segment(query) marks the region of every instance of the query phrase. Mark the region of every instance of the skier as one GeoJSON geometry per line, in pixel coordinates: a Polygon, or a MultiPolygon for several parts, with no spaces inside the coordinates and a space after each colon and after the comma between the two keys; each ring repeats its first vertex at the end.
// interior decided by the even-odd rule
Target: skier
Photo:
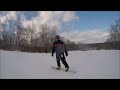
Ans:
{"type": "Polygon", "coordinates": [[[60,60],[61,60],[65,67],[65,71],[68,71],[69,67],[65,59],[65,56],[66,55],[66,56],[68,56],[68,53],[64,43],[62,43],[64,42],[59,39],[59,35],[58,34],[55,38],[55,42],[53,43],[52,50],[52,56],[55,56],[53,55],[56,51],[56,55],[57,67],[56,69],[59,70],[61,69],[60,60]],[[65,55],[64,56],[64,53],[66,54],[65,55]]]}

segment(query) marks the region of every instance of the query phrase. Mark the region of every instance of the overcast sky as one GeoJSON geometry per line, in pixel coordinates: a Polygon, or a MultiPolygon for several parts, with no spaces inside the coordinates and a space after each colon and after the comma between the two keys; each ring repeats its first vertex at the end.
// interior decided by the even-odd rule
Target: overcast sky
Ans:
{"type": "Polygon", "coordinates": [[[10,18],[11,15],[14,19],[18,19],[16,18],[21,17],[22,19],[22,24],[25,28],[28,24],[29,25],[33,24],[38,28],[40,24],[54,25],[58,26],[59,32],[58,30],[58,34],[65,37],[66,38],[71,40],[72,41],[78,42],[79,41],[83,43],[95,43],[104,42],[107,38],[108,34],[109,36],[108,30],[110,26],[110,25],[114,24],[116,19],[118,19],[119,15],[120,12],[114,11],[0,11],[0,19],[1,23],[4,23],[8,21],[5,18],[5,17],[10,18]]]}

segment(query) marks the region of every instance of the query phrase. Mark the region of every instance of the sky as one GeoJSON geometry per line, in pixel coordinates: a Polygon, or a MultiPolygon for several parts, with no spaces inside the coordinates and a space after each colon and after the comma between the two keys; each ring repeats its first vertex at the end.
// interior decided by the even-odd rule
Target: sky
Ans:
{"type": "Polygon", "coordinates": [[[17,18],[20,17],[22,18],[21,24],[25,27],[28,25],[34,24],[38,29],[41,24],[46,24],[52,26],[52,25],[56,25],[58,28],[58,34],[61,36],[65,37],[65,38],[75,42],[88,43],[96,43],[105,42],[109,34],[108,31],[108,29],[111,27],[109,26],[115,24],[115,20],[117,20],[120,16],[120,12],[116,11],[0,11],[0,23],[4,23],[8,21],[4,18],[6,17],[10,19],[10,15],[11,16],[15,19],[19,19],[17,18]]]}

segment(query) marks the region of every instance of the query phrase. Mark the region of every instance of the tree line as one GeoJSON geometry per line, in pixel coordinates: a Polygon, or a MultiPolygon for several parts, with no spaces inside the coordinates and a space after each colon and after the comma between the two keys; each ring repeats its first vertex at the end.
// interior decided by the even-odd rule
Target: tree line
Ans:
{"type": "MultiPolygon", "coordinates": [[[[1,20],[0,23],[0,49],[9,50],[17,50],[25,52],[51,52],[52,48],[52,43],[54,42],[54,38],[57,34],[57,27],[55,26],[49,26],[45,24],[43,24],[39,25],[39,28],[36,28],[36,26],[32,24],[33,25],[29,25],[25,27],[24,28],[21,22],[21,19],[15,19],[17,20],[12,19],[12,16],[10,22],[8,19],[7,22],[8,23],[1,23],[1,20]]],[[[68,50],[71,50],[69,49],[75,47],[75,43],[68,40],[63,37],[61,37],[65,42],[66,43],[68,48],[69,48],[68,50]]],[[[6,18],[7,20],[7,16],[6,18]]]]}
{"type": "MultiPolygon", "coordinates": [[[[36,26],[32,24],[25,27],[24,28],[21,22],[21,19],[15,19],[17,20],[11,18],[9,21],[8,19],[6,23],[2,23],[0,20],[0,49],[9,50],[17,50],[25,52],[51,52],[52,48],[52,43],[54,42],[54,38],[57,34],[57,27],[55,26],[49,26],[45,24],[43,24],[39,25],[39,28],[36,28],[36,26]]],[[[66,46],[69,51],[72,50],[83,50],[83,48],[87,50],[91,48],[91,46],[97,47],[98,45],[99,47],[99,49],[103,49],[103,47],[100,47],[100,45],[104,45],[104,50],[105,49],[119,49],[120,51],[120,17],[113,26],[112,24],[109,30],[109,34],[108,38],[104,44],[85,45],[85,44],[80,43],[80,42],[76,44],[76,43],[64,38],[65,37],[61,37],[64,42],[65,42],[66,46]]],[[[6,18],[7,20],[7,17],[6,18]]]]}

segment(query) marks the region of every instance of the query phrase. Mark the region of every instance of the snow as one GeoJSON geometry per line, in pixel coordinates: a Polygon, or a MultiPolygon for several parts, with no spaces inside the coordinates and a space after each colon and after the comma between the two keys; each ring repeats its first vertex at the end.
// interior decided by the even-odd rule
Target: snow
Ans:
{"type": "MultiPolygon", "coordinates": [[[[53,58],[51,55],[51,53],[30,53],[15,51],[8,51],[0,50],[0,78],[3,79],[120,79],[120,50],[104,50],[80,51],[68,51],[69,55],[66,59],[70,67],[70,69],[75,71],[78,73],[69,73],[67,72],[54,70],[49,67],[54,66],[56,66],[56,63],[55,54],[53,58]]],[[[64,68],[63,64],[61,64],[63,68],[64,68]]]]}

